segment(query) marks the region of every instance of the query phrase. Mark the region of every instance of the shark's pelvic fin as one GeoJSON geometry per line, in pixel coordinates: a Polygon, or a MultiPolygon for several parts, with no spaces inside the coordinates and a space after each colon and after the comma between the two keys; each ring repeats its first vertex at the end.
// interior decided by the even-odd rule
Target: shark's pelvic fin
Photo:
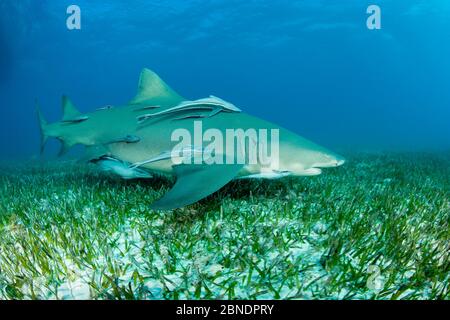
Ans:
{"type": "Polygon", "coordinates": [[[43,116],[42,111],[41,113],[40,108],[37,101],[36,102],[36,112],[38,117],[40,130],[41,138],[40,153],[42,154],[44,150],[45,146],[46,143],[48,139],[48,135],[46,133],[47,122],[43,116]]]}
{"type": "Polygon", "coordinates": [[[208,196],[221,188],[236,176],[243,166],[242,164],[218,164],[214,165],[200,164],[181,164],[173,166],[174,172],[177,178],[176,182],[172,189],[166,193],[163,197],[152,204],[150,208],[160,210],[169,210],[179,208],[196,202],[208,196]]]}
{"type": "MultiPolygon", "coordinates": [[[[67,122],[78,122],[83,121],[81,117],[82,117],[81,113],[79,112],[67,96],[63,95],[62,98],[62,105],[63,117],[62,121],[67,122]]],[[[82,118],[85,120],[87,119],[82,118]]]]}
{"type": "Polygon", "coordinates": [[[150,105],[167,104],[165,105],[176,104],[184,100],[180,95],[179,95],[172,89],[154,72],[150,70],[145,68],[141,72],[139,80],[138,91],[136,95],[129,103],[132,104],[140,104],[147,103],[150,105]]]}
{"type": "Polygon", "coordinates": [[[59,150],[58,157],[60,157],[66,154],[73,145],[73,144],[61,139],[59,139],[61,143],[60,152],[59,150]]]}

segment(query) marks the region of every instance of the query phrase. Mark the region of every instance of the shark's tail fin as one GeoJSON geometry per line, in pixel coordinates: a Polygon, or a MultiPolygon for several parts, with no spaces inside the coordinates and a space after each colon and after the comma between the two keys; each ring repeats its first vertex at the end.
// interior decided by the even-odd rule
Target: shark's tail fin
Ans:
{"type": "Polygon", "coordinates": [[[42,112],[41,112],[38,104],[36,100],[36,112],[38,117],[40,130],[41,135],[41,139],[40,152],[42,154],[44,150],[44,148],[48,138],[48,136],[46,133],[47,122],[43,116],[42,112]]]}

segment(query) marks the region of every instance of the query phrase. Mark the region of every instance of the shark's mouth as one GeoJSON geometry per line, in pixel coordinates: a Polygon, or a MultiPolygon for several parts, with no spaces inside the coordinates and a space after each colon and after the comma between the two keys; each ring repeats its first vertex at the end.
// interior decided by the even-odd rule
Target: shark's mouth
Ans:
{"type": "Polygon", "coordinates": [[[328,162],[326,163],[318,163],[314,164],[311,168],[315,169],[324,168],[328,168],[337,167],[342,165],[345,163],[345,159],[336,159],[338,160],[328,162]]]}

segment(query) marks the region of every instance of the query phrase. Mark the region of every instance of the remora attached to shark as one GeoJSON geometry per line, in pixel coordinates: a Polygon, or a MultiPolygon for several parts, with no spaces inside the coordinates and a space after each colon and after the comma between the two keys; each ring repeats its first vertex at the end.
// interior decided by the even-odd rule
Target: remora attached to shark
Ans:
{"type": "Polygon", "coordinates": [[[38,108],[41,133],[41,152],[48,137],[55,137],[62,142],[61,155],[75,144],[86,145],[86,160],[99,164],[101,169],[115,173],[126,179],[135,178],[150,178],[153,173],[168,174],[177,177],[173,188],[151,206],[155,209],[173,209],[194,203],[218,190],[234,178],[263,178],[270,179],[288,176],[308,176],[320,174],[322,168],[339,166],[344,163],[344,158],[288,130],[243,112],[232,104],[214,96],[192,101],[186,100],[174,91],[152,71],[145,69],[141,72],[137,96],[124,106],[98,108],[93,112],[82,114],[78,111],[67,97],[63,97],[63,120],[48,125],[38,108]],[[251,162],[249,155],[251,145],[261,146],[257,136],[252,134],[276,130],[276,136],[265,134],[265,147],[270,144],[273,154],[275,141],[277,154],[276,165],[273,157],[263,160],[257,152],[251,162]],[[230,137],[233,141],[232,148],[218,148],[222,142],[221,137],[230,137]],[[212,144],[214,150],[209,149],[208,160],[205,152],[212,144]],[[204,141],[209,142],[205,148],[204,141]]]}

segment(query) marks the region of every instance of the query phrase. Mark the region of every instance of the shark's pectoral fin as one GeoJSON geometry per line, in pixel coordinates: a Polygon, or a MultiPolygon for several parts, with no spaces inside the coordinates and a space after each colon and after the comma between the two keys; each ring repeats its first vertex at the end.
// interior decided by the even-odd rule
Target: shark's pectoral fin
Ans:
{"type": "Polygon", "coordinates": [[[242,164],[215,164],[211,165],[201,164],[180,164],[173,167],[177,180],[173,188],[164,195],[164,197],[153,203],[151,209],[168,210],[182,207],[198,201],[204,198],[218,190],[234,178],[243,166],[242,164]]]}

